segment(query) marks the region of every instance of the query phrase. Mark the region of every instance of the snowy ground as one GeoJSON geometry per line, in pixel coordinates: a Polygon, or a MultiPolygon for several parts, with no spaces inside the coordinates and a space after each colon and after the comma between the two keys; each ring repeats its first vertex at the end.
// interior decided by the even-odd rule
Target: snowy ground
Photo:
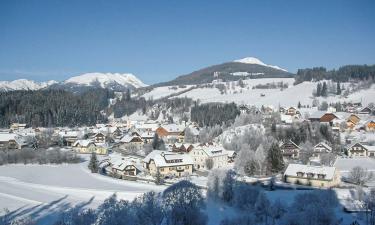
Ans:
{"type": "MultiPolygon", "coordinates": [[[[217,88],[197,88],[181,94],[176,97],[188,97],[194,99],[200,99],[202,103],[213,102],[234,102],[240,104],[248,104],[260,106],[262,105],[285,106],[296,106],[300,101],[302,105],[312,105],[313,98],[312,94],[318,84],[315,82],[304,82],[294,86],[294,78],[264,78],[262,79],[254,79],[244,80],[246,87],[242,88],[237,85],[229,85],[232,87],[227,90],[227,94],[221,94],[217,88]],[[272,83],[283,82],[284,84],[288,84],[289,87],[281,91],[280,89],[252,89],[253,86],[260,84],[272,83]],[[261,94],[265,94],[262,98],[261,94]]],[[[362,90],[358,92],[351,94],[347,98],[334,96],[330,96],[326,98],[317,98],[320,102],[324,101],[331,102],[347,102],[351,101],[355,102],[362,101],[363,105],[366,105],[375,99],[375,84],[370,89],[362,90]]],[[[190,87],[182,88],[174,90],[168,86],[166,87],[159,87],[154,89],[150,92],[143,95],[146,99],[152,97],[156,99],[167,96],[171,94],[180,92],[190,87]]]]}
{"type": "Polygon", "coordinates": [[[120,180],[115,179],[96,174],[91,174],[86,168],[86,162],[81,164],[53,165],[12,165],[0,166],[0,209],[6,208],[13,212],[13,216],[28,215],[35,219],[43,217],[41,223],[46,224],[49,219],[56,216],[56,211],[60,211],[72,206],[89,207],[96,207],[115,192],[119,198],[130,200],[148,191],[161,191],[166,187],[152,184],[143,183],[120,180]]]}
{"type": "MultiPolygon", "coordinates": [[[[373,172],[375,173],[375,159],[366,157],[359,157],[357,158],[338,158],[335,163],[334,165],[340,172],[340,173],[343,177],[347,177],[352,169],[355,167],[361,167],[368,170],[368,171],[373,172]]],[[[375,180],[371,181],[367,185],[371,187],[375,187],[375,180]]]]}

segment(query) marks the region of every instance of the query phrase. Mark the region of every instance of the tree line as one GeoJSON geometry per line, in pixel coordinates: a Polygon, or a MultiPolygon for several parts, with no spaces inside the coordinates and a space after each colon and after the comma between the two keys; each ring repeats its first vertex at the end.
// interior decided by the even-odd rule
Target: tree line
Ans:
{"type": "Polygon", "coordinates": [[[25,123],[30,126],[35,127],[71,126],[88,125],[93,125],[99,122],[104,122],[108,119],[100,112],[108,106],[108,99],[113,97],[113,92],[105,89],[97,89],[93,90],[89,90],[80,94],[76,94],[62,90],[47,90],[0,92],[0,127],[7,127],[12,123],[25,123]]]}
{"type": "Polygon", "coordinates": [[[209,103],[205,104],[200,105],[196,104],[191,108],[191,121],[196,122],[202,127],[207,126],[213,126],[217,124],[220,125],[223,123],[231,124],[234,120],[240,113],[239,109],[235,103],[224,104],[222,103],[209,103]]]}
{"type": "Polygon", "coordinates": [[[298,84],[307,81],[331,80],[335,81],[346,82],[350,80],[371,80],[372,83],[375,79],[375,65],[348,65],[340,67],[338,70],[332,69],[334,70],[328,70],[324,67],[318,67],[302,69],[298,69],[297,73],[295,77],[295,84],[298,84]]]}

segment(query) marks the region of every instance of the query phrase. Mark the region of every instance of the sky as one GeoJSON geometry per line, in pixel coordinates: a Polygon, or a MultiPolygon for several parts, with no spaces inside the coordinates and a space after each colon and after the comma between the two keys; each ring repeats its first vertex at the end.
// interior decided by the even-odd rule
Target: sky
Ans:
{"type": "Polygon", "coordinates": [[[31,79],[38,81],[55,80],[61,81],[73,76],[88,72],[109,72],[132,73],[148,84],[171,80],[177,76],[189,73],[204,67],[250,56],[258,58],[267,64],[276,65],[295,73],[298,68],[321,66],[333,68],[349,64],[375,64],[375,1],[371,0],[348,1],[344,0],[317,0],[312,1],[290,0],[266,0],[252,1],[248,0],[224,1],[216,0],[160,1],[74,0],[0,0],[0,80],[31,79]]]}

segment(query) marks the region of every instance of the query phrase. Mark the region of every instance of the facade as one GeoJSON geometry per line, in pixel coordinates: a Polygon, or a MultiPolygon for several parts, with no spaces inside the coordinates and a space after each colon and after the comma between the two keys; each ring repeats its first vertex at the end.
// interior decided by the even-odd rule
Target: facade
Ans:
{"type": "Polygon", "coordinates": [[[146,171],[153,176],[157,176],[158,171],[161,176],[166,177],[180,177],[184,176],[191,175],[193,171],[193,166],[194,162],[190,156],[186,154],[179,154],[171,152],[156,150],[154,150],[146,156],[143,160],[143,166],[146,171]]]}
{"type": "Polygon", "coordinates": [[[111,174],[120,178],[124,178],[126,176],[137,176],[141,171],[141,167],[140,169],[136,162],[136,161],[129,158],[120,158],[122,159],[112,160],[109,161],[111,174]]]}
{"type": "Polygon", "coordinates": [[[97,144],[90,140],[78,140],[71,146],[74,148],[77,153],[84,154],[90,154],[94,152],[99,155],[106,155],[108,154],[108,150],[106,146],[97,144]]]}
{"type": "Polygon", "coordinates": [[[320,158],[321,154],[328,153],[332,152],[332,148],[327,144],[325,142],[322,142],[318,143],[318,144],[314,146],[313,151],[313,157],[316,158],[320,158]]]}
{"type": "Polygon", "coordinates": [[[297,159],[299,158],[300,148],[299,146],[290,140],[286,142],[280,144],[280,146],[279,146],[283,156],[286,159],[297,159]]]}
{"type": "Polygon", "coordinates": [[[105,143],[106,141],[106,137],[103,133],[99,132],[100,133],[96,133],[93,137],[94,142],[97,143],[105,143]]]}
{"type": "Polygon", "coordinates": [[[175,143],[174,145],[173,143],[172,150],[173,152],[184,153],[189,153],[194,147],[195,146],[189,143],[175,143]]]}
{"type": "Polygon", "coordinates": [[[221,146],[212,144],[200,144],[202,145],[195,146],[189,153],[189,155],[193,158],[194,162],[194,165],[196,169],[212,169],[224,167],[228,165],[228,154],[226,150],[221,146]],[[212,168],[207,168],[207,162],[209,159],[212,163],[212,168]]]}
{"type": "Polygon", "coordinates": [[[184,142],[185,130],[185,126],[173,124],[166,124],[168,125],[163,125],[156,129],[156,132],[160,138],[161,138],[167,143],[171,143],[180,142],[178,143],[184,142]]]}
{"type": "Polygon", "coordinates": [[[297,164],[289,164],[284,174],[284,182],[295,184],[307,185],[316,187],[320,187],[327,188],[334,187],[339,185],[341,181],[340,172],[334,167],[316,166],[297,164]]]}
{"type": "Polygon", "coordinates": [[[352,145],[347,149],[348,155],[350,157],[375,157],[375,146],[371,146],[362,144],[358,142],[352,145]]]}
{"type": "Polygon", "coordinates": [[[128,149],[134,149],[139,150],[143,148],[144,143],[141,137],[137,136],[126,135],[122,138],[121,137],[120,144],[121,148],[128,149]]]}
{"type": "Polygon", "coordinates": [[[20,140],[20,138],[17,134],[9,133],[0,133],[0,150],[20,149],[22,148],[22,144],[20,140]]]}

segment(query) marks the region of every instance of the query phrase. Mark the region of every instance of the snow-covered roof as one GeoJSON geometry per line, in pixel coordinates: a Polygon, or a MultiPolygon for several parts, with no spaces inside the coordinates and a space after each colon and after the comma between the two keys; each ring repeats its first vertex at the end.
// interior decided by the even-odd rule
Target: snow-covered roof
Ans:
{"type": "Polygon", "coordinates": [[[13,133],[0,133],[0,142],[7,142],[11,140],[16,140],[18,135],[17,135],[13,133]]]}
{"type": "Polygon", "coordinates": [[[189,155],[185,154],[179,154],[171,152],[164,151],[158,150],[154,150],[146,156],[143,160],[143,162],[148,163],[151,161],[149,160],[154,160],[156,166],[158,167],[177,166],[186,165],[190,165],[194,164],[193,160],[189,155]]]}
{"type": "Polygon", "coordinates": [[[318,143],[318,144],[314,146],[314,148],[319,147],[317,146],[321,145],[330,151],[332,151],[332,149],[329,145],[324,142],[322,142],[318,143]]]}
{"type": "Polygon", "coordinates": [[[76,146],[79,145],[83,147],[88,147],[90,143],[91,144],[92,144],[96,145],[95,144],[92,140],[78,140],[74,142],[73,145],[74,147],[78,147],[76,146]]]}
{"type": "Polygon", "coordinates": [[[228,155],[228,153],[221,145],[211,144],[213,145],[207,144],[203,145],[200,145],[196,147],[197,150],[201,150],[206,153],[209,157],[221,156],[228,155]]]}
{"type": "Polygon", "coordinates": [[[323,115],[327,113],[326,111],[316,111],[312,113],[309,117],[309,119],[320,119],[323,115]]]}
{"type": "Polygon", "coordinates": [[[298,164],[289,164],[284,174],[284,176],[292,176],[297,177],[297,173],[303,173],[302,178],[307,178],[307,174],[310,173],[314,174],[313,178],[318,178],[317,174],[325,175],[324,179],[327,180],[332,180],[334,177],[335,172],[336,168],[334,167],[318,166],[314,166],[298,164]]]}
{"type": "Polygon", "coordinates": [[[121,138],[120,142],[127,143],[131,142],[134,138],[137,138],[141,139],[137,136],[132,136],[128,134],[126,135],[125,136],[121,138]]]}
{"type": "Polygon", "coordinates": [[[60,133],[59,131],[59,136],[64,137],[76,137],[78,136],[78,132],[76,131],[61,131],[60,133]]]}

